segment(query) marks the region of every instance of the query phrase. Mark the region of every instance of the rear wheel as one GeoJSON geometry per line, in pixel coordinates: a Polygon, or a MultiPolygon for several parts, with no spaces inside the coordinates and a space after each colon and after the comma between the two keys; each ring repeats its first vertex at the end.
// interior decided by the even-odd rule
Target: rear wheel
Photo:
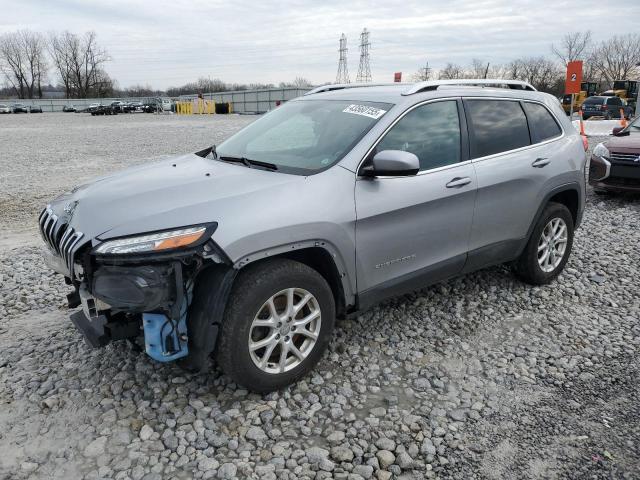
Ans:
{"type": "Polygon", "coordinates": [[[222,370],[237,383],[257,392],[267,392],[281,388],[296,381],[312,369],[321,357],[330,340],[335,320],[335,307],[332,292],[326,281],[318,272],[303,264],[289,260],[273,260],[248,267],[241,273],[234,286],[225,312],[216,355],[222,370]]]}
{"type": "Polygon", "coordinates": [[[547,205],[535,226],[531,236],[524,250],[514,266],[515,274],[525,282],[535,285],[541,285],[549,283],[558,276],[565,266],[571,251],[573,241],[574,229],[573,217],[566,206],[558,203],[551,202],[547,205]]]}

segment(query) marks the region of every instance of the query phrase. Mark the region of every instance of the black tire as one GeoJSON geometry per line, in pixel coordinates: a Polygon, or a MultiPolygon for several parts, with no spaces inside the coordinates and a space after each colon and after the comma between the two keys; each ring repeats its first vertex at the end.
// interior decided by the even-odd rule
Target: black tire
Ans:
{"type": "Polygon", "coordinates": [[[572,215],[565,205],[553,202],[550,202],[545,208],[534,228],[527,244],[521,255],[516,261],[514,265],[514,271],[517,277],[527,283],[534,285],[542,285],[547,284],[554,280],[563,270],[568,260],[571,251],[574,235],[574,224],[572,215]],[[567,228],[567,244],[561,261],[552,271],[548,272],[543,271],[538,260],[538,247],[544,227],[555,218],[559,218],[563,220],[567,228]]]}
{"type": "Polygon", "coordinates": [[[235,382],[255,392],[268,392],[277,390],[295,382],[309,372],[318,362],[330,342],[335,321],[335,304],[332,292],[326,280],[315,270],[301,263],[286,259],[274,259],[246,267],[239,274],[232,289],[225,312],[218,339],[216,358],[222,370],[235,382]],[[268,299],[279,292],[289,288],[301,288],[312,294],[317,300],[321,313],[320,330],[315,344],[303,361],[296,367],[282,373],[269,373],[262,370],[252,360],[249,350],[249,336],[253,320],[268,299]]]}

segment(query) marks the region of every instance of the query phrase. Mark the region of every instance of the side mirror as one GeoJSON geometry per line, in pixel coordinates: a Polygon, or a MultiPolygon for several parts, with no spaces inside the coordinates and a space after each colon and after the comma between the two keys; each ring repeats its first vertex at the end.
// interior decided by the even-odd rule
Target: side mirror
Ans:
{"type": "Polygon", "coordinates": [[[618,135],[623,129],[623,127],[614,127],[612,131],[612,135],[618,135]]]}
{"type": "Polygon", "coordinates": [[[389,176],[404,176],[415,175],[418,173],[420,166],[418,157],[414,154],[409,152],[398,150],[385,150],[376,154],[373,158],[370,165],[368,165],[361,170],[361,174],[366,177],[389,176]]]}

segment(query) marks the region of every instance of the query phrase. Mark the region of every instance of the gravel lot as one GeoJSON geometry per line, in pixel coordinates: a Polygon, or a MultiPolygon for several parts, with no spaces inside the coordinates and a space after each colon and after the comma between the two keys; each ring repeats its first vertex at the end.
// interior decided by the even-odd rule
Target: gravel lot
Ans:
{"type": "Polygon", "coordinates": [[[145,480],[168,478],[351,478],[491,478],[640,478],[640,264],[640,198],[628,196],[589,196],[584,222],[575,239],[573,255],[557,283],[536,289],[516,281],[504,267],[493,268],[395,299],[338,326],[332,346],[314,374],[289,389],[264,396],[247,393],[214,370],[210,375],[187,375],[174,366],[157,363],[120,342],[101,350],[90,350],[69,322],[63,300],[67,287],[44,267],[34,223],[45,200],[94,176],[159,156],[195,150],[219,141],[255,118],[235,116],[206,118],[142,115],[99,117],[78,114],[0,115],[0,221],[4,228],[0,235],[0,478],[105,478],[145,480]]]}

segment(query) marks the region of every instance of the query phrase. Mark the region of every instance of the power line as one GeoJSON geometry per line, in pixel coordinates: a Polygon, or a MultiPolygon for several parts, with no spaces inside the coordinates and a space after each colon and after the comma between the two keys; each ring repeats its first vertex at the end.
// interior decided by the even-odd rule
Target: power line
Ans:
{"type": "Polygon", "coordinates": [[[339,61],[338,70],[336,78],[336,83],[350,83],[347,64],[347,49],[346,44],[347,40],[345,34],[343,33],[340,38],[339,43],[340,46],[339,51],[339,61]]]}
{"type": "Polygon", "coordinates": [[[371,82],[372,80],[370,68],[370,61],[369,50],[370,46],[369,37],[369,33],[365,27],[360,36],[360,59],[356,82],[371,82]]]}

